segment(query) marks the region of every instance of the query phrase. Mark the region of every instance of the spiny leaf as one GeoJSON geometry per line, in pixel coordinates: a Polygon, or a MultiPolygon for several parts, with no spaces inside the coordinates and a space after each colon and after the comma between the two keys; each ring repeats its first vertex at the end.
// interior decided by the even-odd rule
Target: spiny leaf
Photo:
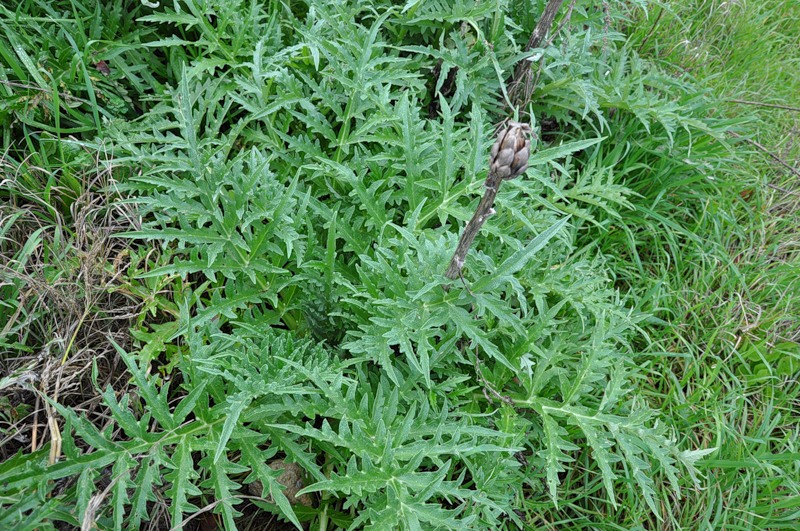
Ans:
{"type": "Polygon", "coordinates": [[[166,465],[172,470],[164,476],[169,482],[170,486],[165,492],[170,501],[169,512],[173,526],[182,525],[184,514],[198,511],[198,507],[188,501],[189,497],[201,496],[201,490],[194,484],[194,480],[199,478],[199,474],[195,469],[192,454],[192,449],[193,438],[183,435],[176,444],[174,453],[166,465]]]}
{"type": "Polygon", "coordinates": [[[524,267],[526,263],[552,239],[564,227],[570,218],[566,217],[559,220],[543,231],[522,249],[516,252],[499,266],[493,273],[482,278],[473,284],[471,289],[476,292],[485,291],[493,291],[509,277],[524,267]]]}

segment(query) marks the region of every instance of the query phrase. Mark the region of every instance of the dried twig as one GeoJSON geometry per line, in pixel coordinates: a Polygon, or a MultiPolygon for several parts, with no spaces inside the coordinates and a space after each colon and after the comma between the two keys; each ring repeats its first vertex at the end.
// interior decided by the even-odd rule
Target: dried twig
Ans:
{"type": "Polygon", "coordinates": [[[503,180],[490,173],[484,185],[486,190],[473,216],[466,226],[461,236],[456,250],[445,275],[448,279],[455,279],[459,277],[468,251],[474,239],[489,216],[495,213],[493,206],[499,186],[503,180]]]}
{"type": "Polygon", "coordinates": [[[774,160],[780,164],[785,167],[797,176],[800,177],[800,170],[789,164],[779,157],[773,153],[767,148],[761,144],[753,140],[746,138],[744,138],[740,135],[731,131],[730,134],[736,138],[739,138],[744,140],[757,148],[774,160]]]}
{"type": "Polygon", "coordinates": [[[765,103],[746,100],[732,99],[728,99],[727,102],[734,103],[756,106],[774,108],[792,111],[796,112],[800,112],[800,108],[785,105],[765,103]]]}
{"type": "MultiPolygon", "coordinates": [[[[510,85],[509,96],[510,101],[519,106],[524,106],[524,101],[529,99],[531,90],[531,62],[527,59],[520,62],[516,65],[512,81],[510,85]]],[[[534,29],[524,50],[526,52],[540,47],[554,21],[556,15],[564,0],[549,0],[540,19],[534,29]]]]}
{"type": "Polygon", "coordinates": [[[577,0],[572,0],[568,6],[567,11],[561,22],[556,30],[552,33],[550,37],[547,41],[544,46],[546,48],[550,46],[568,23],[570,22],[573,11],[577,0]]]}
{"type": "Polygon", "coordinates": [[[787,189],[772,183],[767,183],[767,186],[770,188],[788,195],[791,195],[795,196],[800,197],[800,192],[795,191],[787,189]]]}

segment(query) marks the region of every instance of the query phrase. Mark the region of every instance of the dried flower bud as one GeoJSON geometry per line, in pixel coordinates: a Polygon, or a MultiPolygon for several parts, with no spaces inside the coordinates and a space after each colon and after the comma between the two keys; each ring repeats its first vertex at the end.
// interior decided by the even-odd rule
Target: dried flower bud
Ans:
{"type": "Polygon", "coordinates": [[[496,141],[491,150],[490,161],[490,172],[503,179],[512,179],[522,174],[527,170],[530,153],[530,137],[531,129],[529,125],[509,120],[504,123],[498,134],[496,141]]]}

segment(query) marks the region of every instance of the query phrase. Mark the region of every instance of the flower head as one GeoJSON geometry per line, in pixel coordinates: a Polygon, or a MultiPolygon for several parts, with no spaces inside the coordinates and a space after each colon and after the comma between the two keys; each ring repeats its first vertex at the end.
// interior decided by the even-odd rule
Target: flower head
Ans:
{"type": "Polygon", "coordinates": [[[498,133],[496,141],[491,150],[490,161],[490,173],[504,179],[512,179],[519,176],[527,170],[530,153],[530,136],[531,130],[530,125],[508,120],[501,127],[498,133]]]}

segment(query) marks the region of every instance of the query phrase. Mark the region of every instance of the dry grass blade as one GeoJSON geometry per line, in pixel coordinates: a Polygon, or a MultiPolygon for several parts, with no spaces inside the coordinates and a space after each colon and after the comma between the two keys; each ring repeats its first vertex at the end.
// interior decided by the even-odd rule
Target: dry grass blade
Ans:
{"type": "Polygon", "coordinates": [[[6,353],[0,357],[3,374],[15,374],[25,367],[31,377],[0,389],[0,395],[12,407],[21,407],[28,412],[7,430],[15,435],[4,438],[0,451],[4,458],[14,454],[21,445],[35,451],[50,439],[50,464],[59,460],[61,434],[57,415],[51,407],[38,398],[42,396],[90,412],[100,403],[92,385],[87,385],[93,363],[97,363],[103,379],[113,378],[116,355],[107,338],[110,334],[119,344],[129,344],[128,329],[139,312],[140,303],[115,289],[125,268],[128,243],[113,237],[116,232],[130,229],[134,217],[127,206],[117,204],[110,192],[113,166],[100,161],[98,156],[84,178],[84,192],[75,198],[68,214],[53,207],[47,208],[19,179],[19,175],[43,172],[26,166],[26,160],[15,167],[8,161],[4,161],[7,177],[1,186],[12,199],[0,207],[0,219],[16,216],[0,254],[4,262],[0,267],[0,280],[17,287],[16,311],[3,327],[4,336],[14,333],[17,341],[31,351],[30,356],[6,353]],[[42,437],[40,418],[45,420],[47,437],[42,437]],[[27,250],[23,259],[17,257],[25,245],[27,250]]]}

